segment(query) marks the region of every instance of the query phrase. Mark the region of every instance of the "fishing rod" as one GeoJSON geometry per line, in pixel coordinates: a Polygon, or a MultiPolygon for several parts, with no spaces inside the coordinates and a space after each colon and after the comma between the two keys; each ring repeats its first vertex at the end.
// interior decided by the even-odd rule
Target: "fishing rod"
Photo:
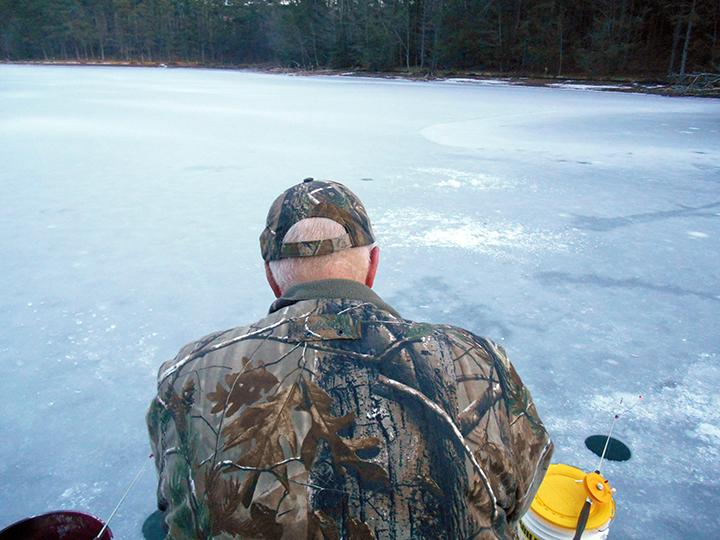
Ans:
{"type": "MultiPolygon", "coordinates": [[[[621,415],[627,414],[638,405],[644,396],[639,395],[637,401],[630,407],[620,413],[615,413],[608,433],[605,440],[598,465],[593,473],[588,473],[584,479],[577,482],[585,482],[588,493],[578,518],[578,520],[573,540],[581,540],[582,535],[585,530],[594,498],[600,500],[597,502],[604,502],[612,498],[612,492],[614,492],[614,488],[608,493],[605,492],[607,484],[600,472],[604,461],[606,457],[611,440],[615,441],[617,445],[622,445],[626,450],[629,459],[629,449],[617,439],[612,439],[612,434],[615,426],[621,415]]],[[[596,452],[588,445],[586,439],[586,445],[590,450],[596,452]]],[[[624,398],[621,398],[619,404],[621,406],[624,398]]]]}

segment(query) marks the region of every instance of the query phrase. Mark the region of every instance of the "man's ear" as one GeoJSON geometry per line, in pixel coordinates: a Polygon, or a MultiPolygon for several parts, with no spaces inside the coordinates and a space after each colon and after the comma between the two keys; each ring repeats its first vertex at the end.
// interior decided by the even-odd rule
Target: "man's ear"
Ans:
{"type": "Polygon", "coordinates": [[[376,246],[371,249],[370,254],[370,259],[368,271],[367,275],[365,279],[365,285],[371,288],[373,287],[374,282],[379,263],[380,257],[380,250],[378,246],[376,246]]]}
{"type": "Polygon", "coordinates": [[[266,279],[276,298],[280,298],[282,295],[282,291],[280,287],[276,281],[272,273],[270,266],[266,261],[265,266],[266,279]]]}

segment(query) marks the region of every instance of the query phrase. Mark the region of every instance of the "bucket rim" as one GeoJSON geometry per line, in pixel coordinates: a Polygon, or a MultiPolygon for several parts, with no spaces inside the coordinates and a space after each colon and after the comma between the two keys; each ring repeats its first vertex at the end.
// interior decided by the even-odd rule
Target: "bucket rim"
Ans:
{"type": "MultiPolygon", "coordinates": [[[[100,518],[87,512],[79,510],[53,510],[32,515],[15,521],[0,529],[0,536],[14,528],[41,518],[56,516],[81,517],[84,519],[89,519],[96,522],[102,528],[97,531],[99,532],[106,524],[106,522],[100,518]]],[[[112,539],[113,535],[110,528],[106,526],[104,535],[107,535],[107,539],[112,539]]]]}

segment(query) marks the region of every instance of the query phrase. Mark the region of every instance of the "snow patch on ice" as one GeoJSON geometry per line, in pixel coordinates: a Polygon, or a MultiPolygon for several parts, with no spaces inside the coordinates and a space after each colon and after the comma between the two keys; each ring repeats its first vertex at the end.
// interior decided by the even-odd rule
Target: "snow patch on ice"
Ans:
{"type": "Polygon", "coordinates": [[[446,79],[442,82],[454,84],[470,84],[484,86],[507,86],[515,84],[515,82],[511,80],[507,79],[478,79],[458,77],[455,77],[446,79]]]}
{"type": "MultiPolygon", "coordinates": [[[[628,413],[622,412],[637,401],[637,394],[618,391],[610,393],[597,394],[588,401],[595,411],[604,412],[610,417],[614,414],[620,413],[622,421],[633,423],[646,434],[654,430],[667,433],[671,433],[683,430],[698,443],[697,455],[709,459],[720,455],[720,397],[713,386],[713,382],[717,376],[717,354],[701,353],[695,362],[688,361],[684,365],[681,376],[670,384],[662,384],[660,388],[643,394],[643,400],[628,413]]],[[[663,451],[670,455],[682,454],[679,448],[676,453],[671,447],[674,442],[669,439],[661,444],[666,446],[663,451]]],[[[657,440],[656,436],[648,438],[657,440]]]]}
{"type": "Polygon", "coordinates": [[[708,238],[709,236],[708,234],[703,232],[697,231],[687,231],[687,235],[693,238],[708,238]]]}
{"type": "Polygon", "coordinates": [[[498,255],[507,255],[513,252],[566,251],[570,246],[568,239],[562,234],[528,228],[519,223],[481,221],[467,216],[448,216],[412,208],[404,208],[396,211],[388,212],[375,222],[375,226],[382,243],[387,246],[398,247],[414,247],[453,248],[498,255]]]}
{"type": "Polygon", "coordinates": [[[86,483],[80,483],[68,488],[59,497],[65,501],[65,505],[69,508],[90,510],[93,505],[93,501],[103,492],[106,482],[95,482],[91,485],[86,483]]]}
{"type": "Polygon", "coordinates": [[[720,447],[720,426],[703,422],[699,424],[695,430],[695,435],[700,438],[705,440],[715,446],[720,447]]]}
{"type": "Polygon", "coordinates": [[[434,185],[441,188],[459,189],[463,187],[470,187],[479,190],[498,190],[511,189],[517,187],[518,183],[516,180],[499,177],[485,173],[464,171],[455,169],[430,167],[424,167],[420,168],[416,168],[415,171],[439,180],[434,185]]]}
{"type": "Polygon", "coordinates": [[[608,90],[629,89],[633,89],[633,86],[606,84],[604,85],[596,84],[586,84],[578,83],[565,82],[561,83],[550,83],[546,86],[557,88],[577,90],[608,90]]]}
{"type": "Polygon", "coordinates": [[[517,243],[525,234],[522,225],[516,225],[502,229],[494,229],[485,227],[472,223],[467,223],[457,226],[432,228],[421,237],[421,241],[427,246],[448,247],[456,247],[473,250],[481,250],[489,248],[497,248],[517,243]]]}
{"type": "Polygon", "coordinates": [[[463,185],[461,182],[455,179],[451,179],[447,180],[443,180],[437,183],[436,186],[440,187],[444,187],[459,188],[463,185]]]}

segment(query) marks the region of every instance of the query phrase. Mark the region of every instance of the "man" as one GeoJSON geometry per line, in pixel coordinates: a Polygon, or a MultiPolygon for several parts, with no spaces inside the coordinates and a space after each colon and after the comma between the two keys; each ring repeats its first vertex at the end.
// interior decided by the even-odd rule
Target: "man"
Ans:
{"type": "Polygon", "coordinates": [[[268,283],[277,297],[267,317],[250,326],[215,333],[184,347],[175,359],[160,367],[158,393],[148,412],[148,424],[159,476],[158,500],[173,539],[239,538],[328,539],[513,539],[516,524],[529,505],[549,463],[553,448],[529,395],[501,347],[460,328],[407,321],[371,290],[380,260],[368,215],[359,199],[341,183],[306,180],[282,193],[272,205],[260,240],[268,283]]]}

